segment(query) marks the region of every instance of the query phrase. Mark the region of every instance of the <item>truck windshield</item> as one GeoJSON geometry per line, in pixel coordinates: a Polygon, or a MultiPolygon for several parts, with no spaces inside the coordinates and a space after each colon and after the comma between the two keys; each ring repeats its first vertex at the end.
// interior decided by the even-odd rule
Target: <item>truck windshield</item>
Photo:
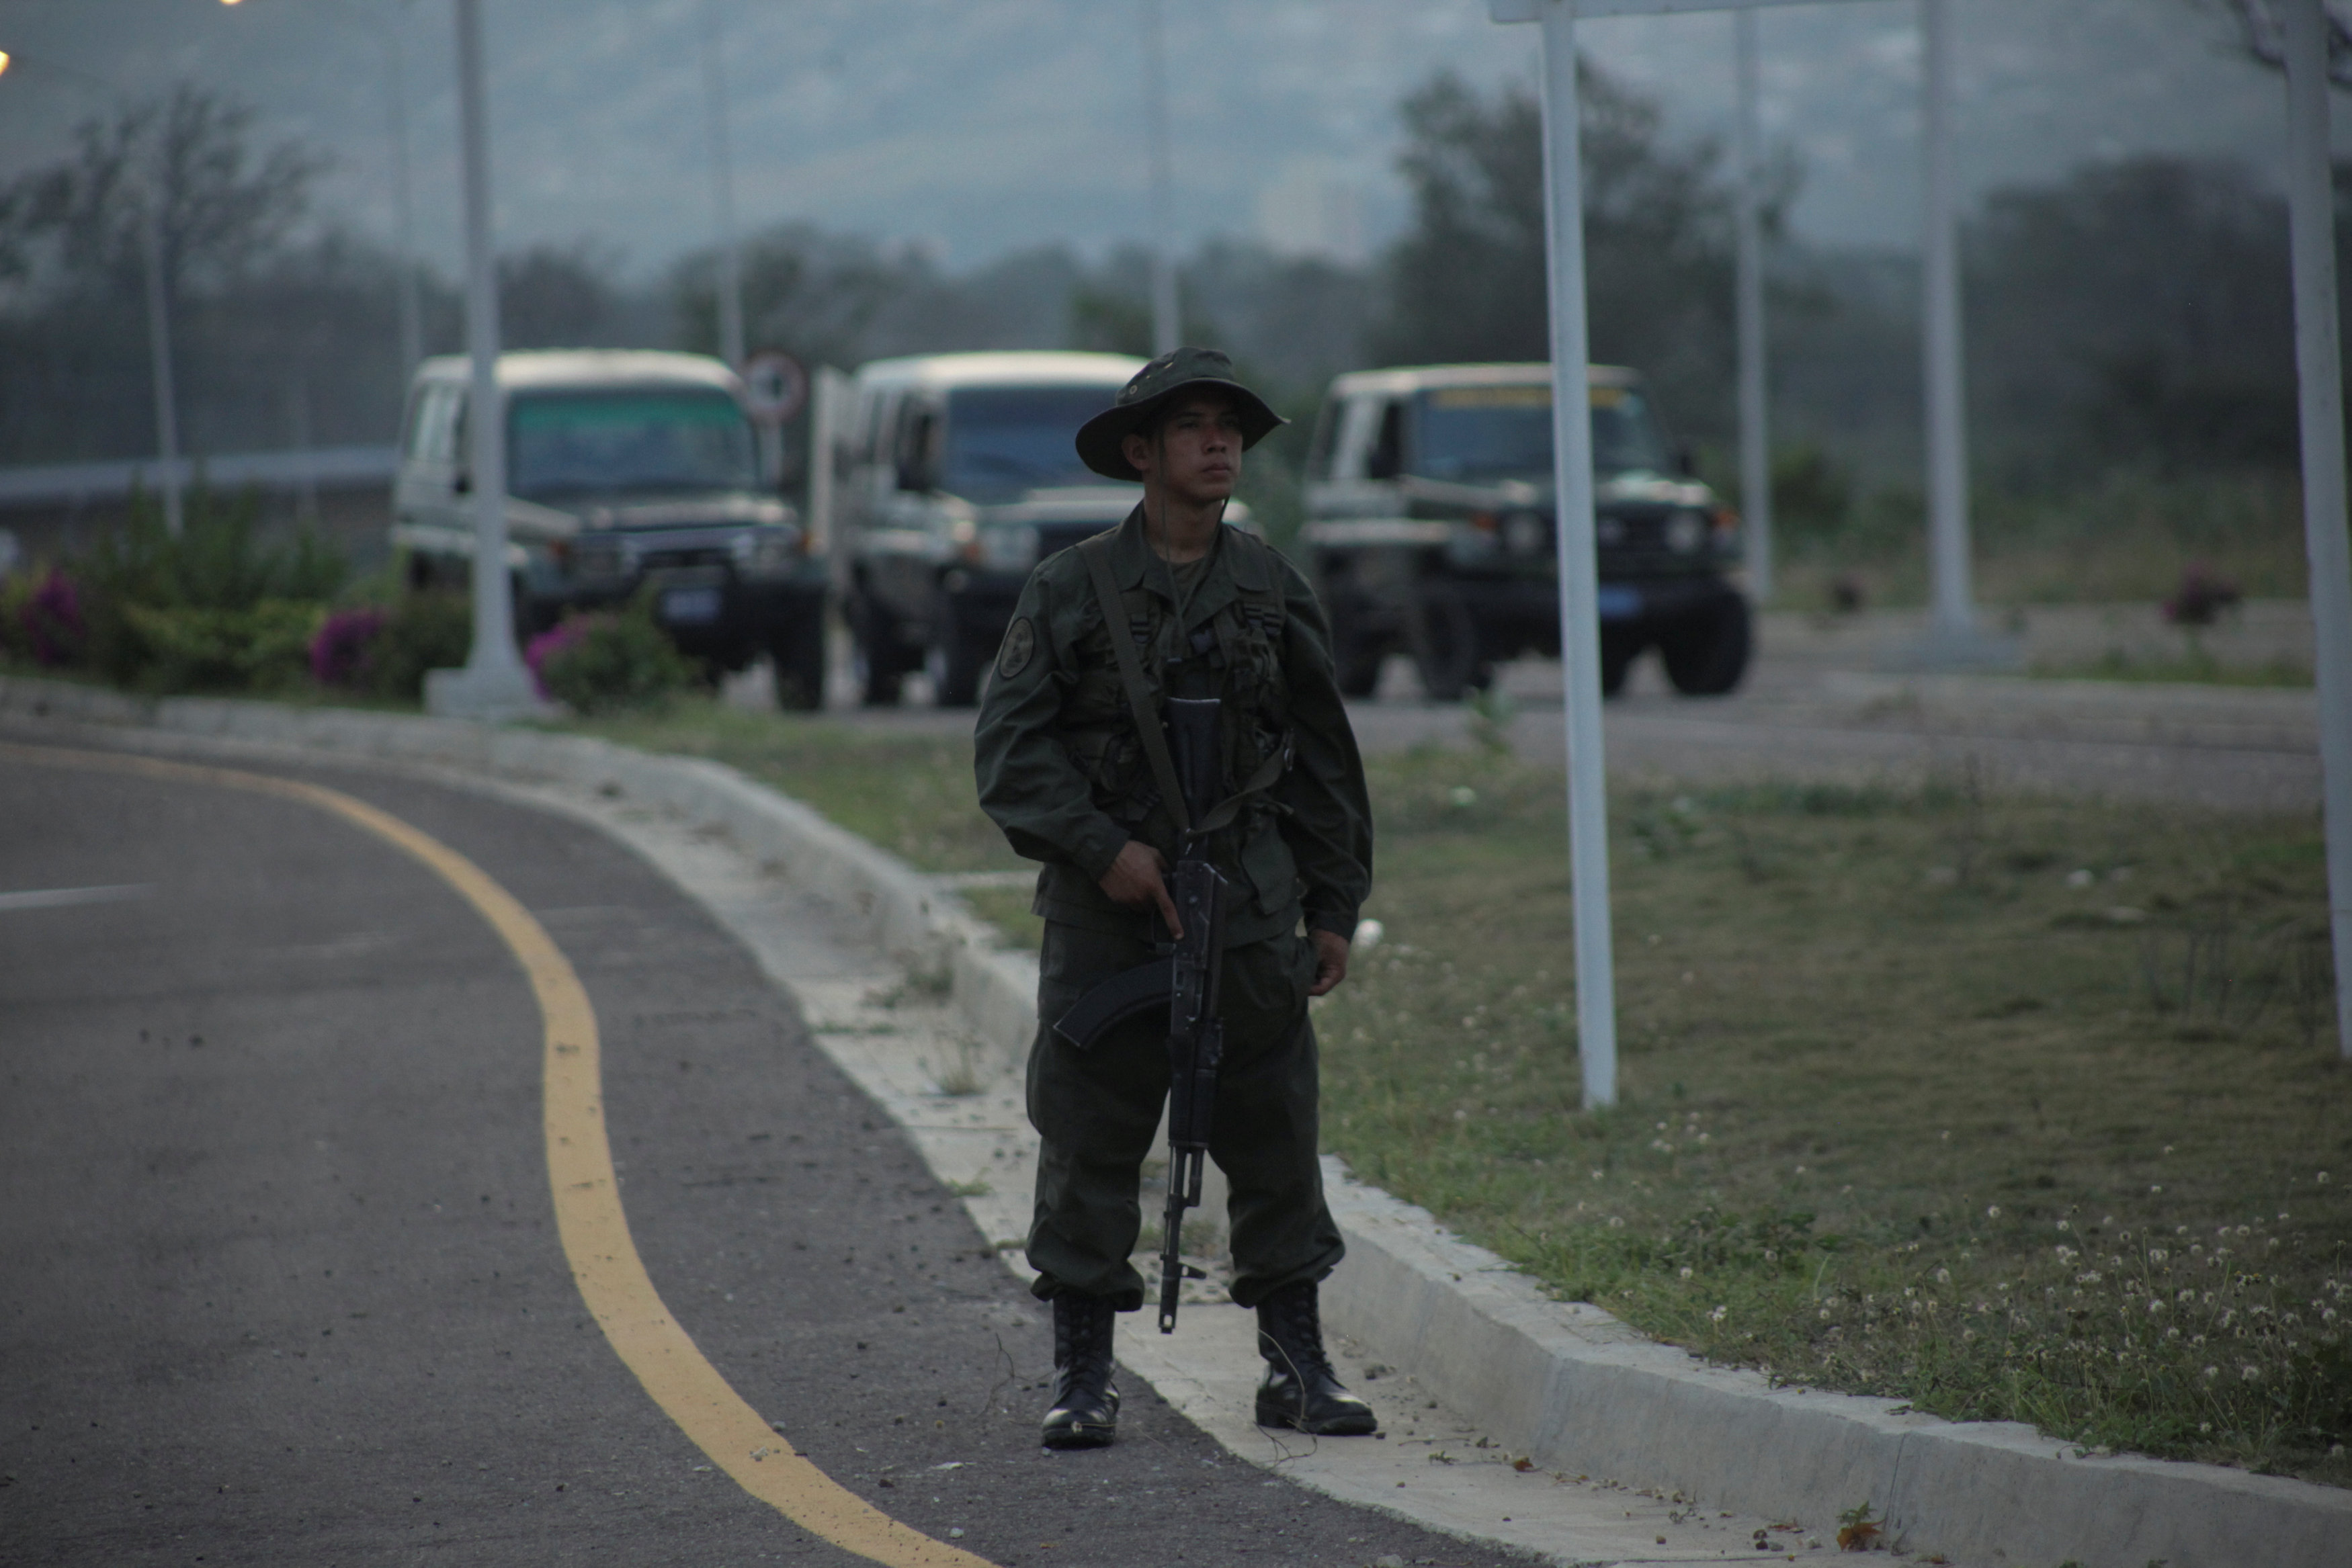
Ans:
{"type": "Polygon", "coordinates": [[[750,489],[758,486],[753,434],[739,404],[724,392],[680,389],[523,394],[510,400],[509,492],[530,498],[569,494],[750,489]]]}
{"type": "Polygon", "coordinates": [[[940,484],[950,493],[979,502],[1011,500],[1034,489],[1102,483],[1078,461],[1073,444],[1079,426],[1110,406],[1118,389],[1106,385],[958,389],[949,397],[940,484]]]}
{"type": "MultiPolygon", "coordinates": [[[[1550,387],[1519,384],[1444,388],[1423,392],[1415,397],[1412,471],[1427,477],[1471,483],[1510,477],[1549,477],[1553,467],[1550,387]]],[[[1632,471],[1666,472],[1671,465],[1665,444],[1645,398],[1638,390],[1595,385],[1589,390],[1595,471],[1603,476],[1632,471]]]]}

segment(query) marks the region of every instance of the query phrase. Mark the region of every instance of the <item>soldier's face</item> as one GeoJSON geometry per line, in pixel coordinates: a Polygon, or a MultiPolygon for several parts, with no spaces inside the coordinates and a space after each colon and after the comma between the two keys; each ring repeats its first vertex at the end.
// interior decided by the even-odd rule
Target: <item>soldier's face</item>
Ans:
{"type": "Polygon", "coordinates": [[[1238,410],[1229,397],[1206,392],[1189,394],[1179,400],[1151,437],[1133,434],[1126,438],[1123,451],[1150,485],[1156,481],[1162,492],[1181,501],[1202,505],[1230,498],[1238,477],[1243,448],[1243,432],[1238,410]]]}

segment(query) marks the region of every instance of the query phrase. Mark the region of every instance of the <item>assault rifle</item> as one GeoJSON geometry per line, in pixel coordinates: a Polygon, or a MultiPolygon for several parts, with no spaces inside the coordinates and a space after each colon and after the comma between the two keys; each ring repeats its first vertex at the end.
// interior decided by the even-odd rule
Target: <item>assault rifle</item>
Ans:
{"type": "Polygon", "coordinates": [[[1207,859],[1203,846],[1220,796],[1219,699],[1168,699],[1165,726],[1182,807],[1180,853],[1168,885],[1183,932],[1162,956],[1108,978],[1086,995],[1055,1025],[1057,1033],[1080,1049],[1090,1048],[1107,1030],[1132,1018],[1165,1008],[1168,1014],[1167,1047],[1170,1067],[1168,1196],[1162,1231],[1159,1327],[1163,1333],[1173,1333],[1182,1281],[1205,1277],[1202,1270],[1181,1259],[1181,1235],[1185,1209],[1199,1207],[1223,1044],[1218,1008],[1228,883],[1207,859]]]}

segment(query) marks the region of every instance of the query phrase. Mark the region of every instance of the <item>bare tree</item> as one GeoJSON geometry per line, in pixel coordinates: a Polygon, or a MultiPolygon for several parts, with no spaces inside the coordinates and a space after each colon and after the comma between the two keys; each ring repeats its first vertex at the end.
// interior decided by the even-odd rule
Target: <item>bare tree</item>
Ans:
{"type": "Polygon", "coordinates": [[[77,128],[75,152],[54,165],[32,171],[0,189],[0,267],[13,261],[17,277],[69,290],[133,287],[141,267],[145,202],[160,200],[163,279],[174,298],[191,288],[217,290],[278,253],[308,214],[311,182],[328,167],[326,159],[288,142],[257,154],[251,143],[254,110],[232,98],[183,82],[165,99],[126,109],[110,120],[90,120],[77,128]]]}
{"type": "MultiPolygon", "coordinates": [[[[2201,9],[2217,10],[2231,16],[2237,25],[2242,56],[2273,69],[2284,69],[2284,31],[2273,0],[2194,0],[2201,9]]],[[[2352,24],[2344,9],[2332,3],[2323,6],[2326,23],[2329,77],[2337,87],[2352,87],[2352,24]]]]}

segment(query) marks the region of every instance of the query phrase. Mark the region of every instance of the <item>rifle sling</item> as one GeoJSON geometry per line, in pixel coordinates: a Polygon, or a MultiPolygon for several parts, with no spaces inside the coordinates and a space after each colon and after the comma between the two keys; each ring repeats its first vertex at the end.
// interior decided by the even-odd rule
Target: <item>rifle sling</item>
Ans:
{"type": "Polygon", "coordinates": [[[1180,832],[1199,839],[1231,824],[1248,798],[1272,787],[1286,771],[1290,758],[1289,742],[1263,762],[1241,789],[1213,808],[1198,825],[1192,823],[1162,728],[1153,705],[1108,560],[1109,546],[1117,535],[1113,530],[1082,542],[1076,549],[1087,564],[1114,653],[1128,705],[1156,784],[1180,832]]]}
{"type": "Polygon", "coordinates": [[[1078,549],[1087,566],[1116,660],[1129,710],[1156,784],[1180,832],[1192,831],[1190,818],[1159,716],[1155,712],[1108,559],[1108,549],[1117,533],[1108,532],[1081,543],[1078,549]]]}

